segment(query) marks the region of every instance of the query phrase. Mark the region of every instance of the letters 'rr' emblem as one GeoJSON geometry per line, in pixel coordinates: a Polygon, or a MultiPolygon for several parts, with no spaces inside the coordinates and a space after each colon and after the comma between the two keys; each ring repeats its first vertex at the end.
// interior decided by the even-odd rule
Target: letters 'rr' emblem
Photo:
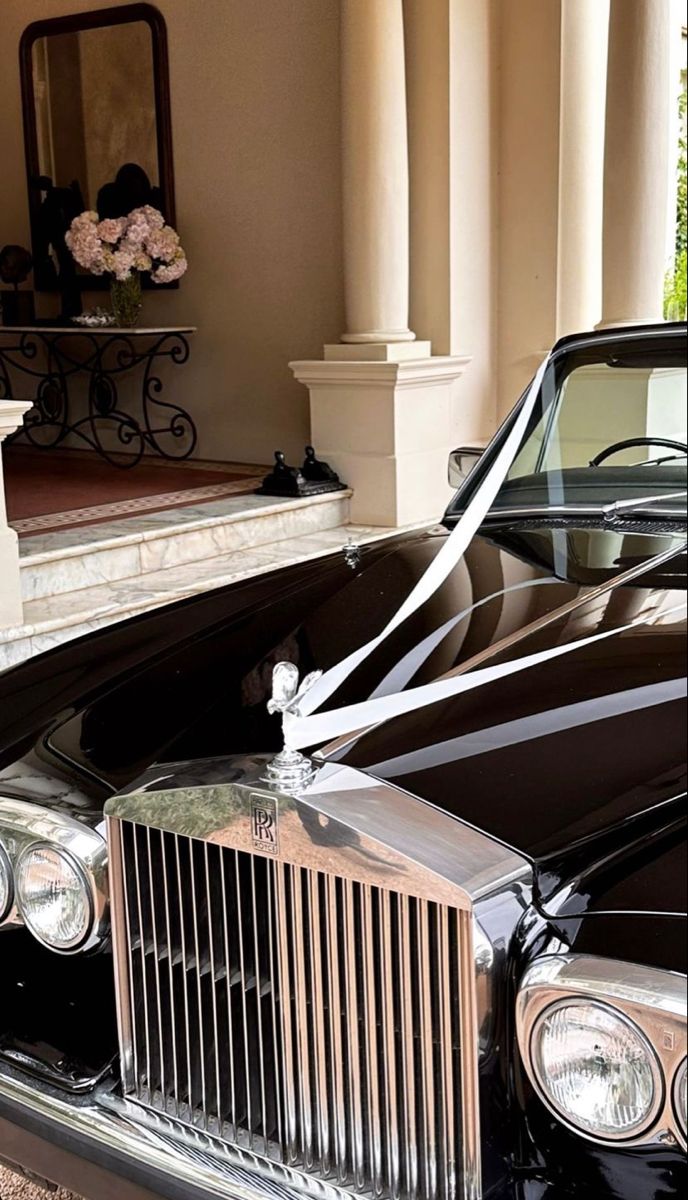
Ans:
{"type": "Polygon", "coordinates": [[[277,855],[279,851],[277,801],[269,796],[253,795],[251,799],[251,832],[254,848],[263,852],[277,855]]]}

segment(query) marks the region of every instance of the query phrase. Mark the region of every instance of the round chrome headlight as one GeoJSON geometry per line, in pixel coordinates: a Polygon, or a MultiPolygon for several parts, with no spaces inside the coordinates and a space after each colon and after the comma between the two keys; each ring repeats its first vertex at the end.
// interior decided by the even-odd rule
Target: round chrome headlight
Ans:
{"type": "Polygon", "coordinates": [[[2,846],[0,844],[0,924],[7,918],[13,905],[14,893],[14,889],[12,871],[8,858],[2,846]]]}
{"type": "Polygon", "coordinates": [[[94,919],[92,896],[88,880],[78,862],[67,851],[50,845],[34,845],[27,848],[21,856],[16,868],[16,888],[18,905],[25,923],[39,942],[53,950],[65,952],[78,950],[87,940],[92,930],[94,919]]]}
{"type": "Polygon", "coordinates": [[[674,1105],[677,1119],[684,1137],[688,1136],[688,1060],[687,1058],[679,1068],[674,1081],[673,1094],[674,1105]]]}
{"type": "Polygon", "coordinates": [[[638,1135],[652,1123],[663,1100],[662,1075],[655,1052],[639,1028],[625,1016],[605,1004],[573,998],[555,1003],[543,1012],[533,1028],[531,1046],[532,1060],[538,1082],[544,1096],[560,1117],[581,1132],[593,1137],[622,1141],[638,1135]]]}

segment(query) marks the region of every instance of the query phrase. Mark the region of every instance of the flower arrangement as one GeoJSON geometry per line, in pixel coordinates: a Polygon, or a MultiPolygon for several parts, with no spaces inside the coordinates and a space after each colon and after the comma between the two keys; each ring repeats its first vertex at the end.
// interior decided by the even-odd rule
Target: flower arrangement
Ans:
{"type": "Polygon", "coordinates": [[[186,271],[188,263],[178,235],[165,221],[161,213],[149,205],[132,210],[126,217],[100,219],[96,212],[86,210],[74,219],[65,237],[66,244],[78,264],[95,275],[112,275],[111,298],[117,324],[134,325],[141,307],[141,273],[148,273],[153,283],[164,284],[178,280],[186,271]]]}

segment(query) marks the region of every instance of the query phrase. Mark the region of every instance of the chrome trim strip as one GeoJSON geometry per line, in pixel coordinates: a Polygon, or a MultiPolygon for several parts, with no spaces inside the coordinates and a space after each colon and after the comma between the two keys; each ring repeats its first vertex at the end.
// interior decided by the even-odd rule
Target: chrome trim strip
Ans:
{"type": "Polygon", "coordinates": [[[475,1046],[476,1054],[461,1054],[462,1067],[461,1091],[463,1134],[463,1169],[466,1200],[479,1200],[482,1195],[482,1168],[479,1115],[480,1101],[478,1065],[479,1025],[476,982],[477,968],[474,944],[474,920],[472,914],[461,911],[458,915],[460,933],[459,942],[459,976],[461,983],[469,978],[474,986],[461,986],[463,1001],[460,1010],[460,1046],[475,1046]]]}
{"type": "Polygon", "coordinates": [[[593,956],[565,954],[539,957],[526,971],[519,987],[516,1012],[517,1035],[522,1059],[531,1082],[544,1103],[562,1123],[586,1140],[619,1148],[679,1144],[686,1148],[686,1138],[676,1118],[671,1097],[673,1080],[686,1054],[687,1043],[686,1022],[687,1017],[686,978],[679,974],[635,964],[593,956]],[[663,1094],[643,1133],[624,1139],[595,1137],[567,1121],[552,1104],[540,1083],[532,1061],[531,1044],[534,1030],[539,1019],[546,1010],[569,999],[583,999],[612,1008],[636,1026],[654,1050],[661,1072],[663,1094]]]}
{"type": "Polygon", "coordinates": [[[351,1200],[351,1194],[328,1182],[299,1173],[282,1164],[255,1156],[245,1150],[227,1145],[170,1118],[152,1114],[134,1104],[121,1101],[104,1091],[97,1092],[93,1103],[78,1106],[39,1089],[34,1080],[30,1085],[19,1078],[0,1072],[0,1096],[31,1113],[51,1121],[59,1129],[87,1138],[96,1146],[106,1147],[146,1168],[158,1171],[169,1179],[204,1189],[221,1200],[300,1200],[303,1196],[315,1200],[351,1200]]]}
{"type": "Polygon", "coordinates": [[[116,1008],[122,1075],[126,1087],[131,1088],[137,1073],[138,1066],[135,1060],[135,1040],[133,1026],[133,995],[130,989],[131,979],[129,965],[127,930],[130,926],[124,879],[124,859],[121,846],[121,827],[119,822],[107,819],[107,834],[111,857],[109,876],[113,911],[112,938],[116,1008]]]}

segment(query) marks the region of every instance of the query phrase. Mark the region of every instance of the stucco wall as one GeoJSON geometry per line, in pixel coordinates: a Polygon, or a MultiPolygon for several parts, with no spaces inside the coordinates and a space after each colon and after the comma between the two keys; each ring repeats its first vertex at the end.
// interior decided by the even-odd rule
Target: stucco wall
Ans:
{"type": "MultiPolygon", "coordinates": [[[[177,382],[199,425],[199,456],[264,462],[277,445],[293,456],[300,452],[309,434],[307,395],[288,370],[289,359],[319,357],[324,342],[337,340],[344,326],[341,251],[339,124],[339,0],[259,0],[157,0],[168,26],[178,228],[192,265],[178,292],[146,294],[146,322],[171,324],[191,322],[198,325],[190,362],[177,382]]],[[[0,26],[3,60],[0,84],[0,243],[29,241],[17,48],[21,34],[29,21],[94,8],[88,0],[0,0],[0,26]]]]}

